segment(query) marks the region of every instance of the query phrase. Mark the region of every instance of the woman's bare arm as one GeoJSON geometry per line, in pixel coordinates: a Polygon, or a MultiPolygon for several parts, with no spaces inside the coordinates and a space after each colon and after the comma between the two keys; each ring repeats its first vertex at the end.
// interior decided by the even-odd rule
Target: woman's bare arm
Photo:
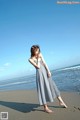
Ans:
{"type": "Polygon", "coordinates": [[[30,58],[28,61],[35,67],[38,69],[40,68],[40,64],[37,59],[37,63],[36,63],[30,58]]]}

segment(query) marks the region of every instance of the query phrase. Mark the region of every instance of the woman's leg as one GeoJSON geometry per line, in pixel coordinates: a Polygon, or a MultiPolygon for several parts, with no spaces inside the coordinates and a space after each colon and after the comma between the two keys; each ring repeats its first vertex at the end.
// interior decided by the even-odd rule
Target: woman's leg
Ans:
{"type": "Polygon", "coordinates": [[[52,113],[53,111],[48,108],[47,104],[42,105],[44,106],[44,111],[48,113],[52,113]]]}
{"type": "Polygon", "coordinates": [[[60,101],[59,102],[60,105],[65,107],[66,109],[67,107],[67,106],[62,99],[61,96],[59,96],[56,98],[60,101]]]}

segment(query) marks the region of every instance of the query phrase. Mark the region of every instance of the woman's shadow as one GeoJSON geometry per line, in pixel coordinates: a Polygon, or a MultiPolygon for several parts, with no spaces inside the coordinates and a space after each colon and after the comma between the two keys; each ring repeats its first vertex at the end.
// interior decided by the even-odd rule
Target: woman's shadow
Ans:
{"type": "Polygon", "coordinates": [[[4,101],[0,101],[0,105],[2,105],[10,108],[24,113],[34,111],[37,109],[34,109],[39,107],[39,104],[25,103],[12,102],[4,101]]]}

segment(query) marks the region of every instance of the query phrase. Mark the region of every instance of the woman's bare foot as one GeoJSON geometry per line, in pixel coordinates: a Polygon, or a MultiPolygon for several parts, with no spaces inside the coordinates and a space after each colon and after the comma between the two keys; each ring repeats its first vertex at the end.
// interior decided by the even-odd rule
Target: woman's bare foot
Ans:
{"type": "Polygon", "coordinates": [[[45,108],[44,111],[48,113],[52,113],[53,111],[48,108],[45,108]]]}
{"type": "Polygon", "coordinates": [[[62,106],[66,108],[67,108],[67,106],[62,99],[61,96],[56,97],[58,98],[60,106],[62,106]]]}
{"type": "Polygon", "coordinates": [[[44,111],[48,113],[52,113],[53,111],[48,108],[47,104],[45,104],[44,107],[44,111]]]}
{"type": "Polygon", "coordinates": [[[60,106],[67,108],[67,105],[63,102],[64,103],[60,102],[59,101],[60,106]]]}

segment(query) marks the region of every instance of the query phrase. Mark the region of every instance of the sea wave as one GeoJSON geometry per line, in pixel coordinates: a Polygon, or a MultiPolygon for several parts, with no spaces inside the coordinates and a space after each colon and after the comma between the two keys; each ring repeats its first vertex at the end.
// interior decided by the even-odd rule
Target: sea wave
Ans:
{"type": "MultiPolygon", "coordinates": [[[[80,92],[80,65],[78,66],[74,66],[61,69],[57,70],[54,71],[53,69],[52,73],[52,78],[55,82],[60,90],[65,91],[76,91],[80,92]]],[[[22,89],[26,89],[24,90],[29,89],[31,89],[36,87],[36,75],[29,75],[31,76],[27,76],[13,79],[8,80],[0,81],[0,91],[5,90],[11,90],[22,89]]]]}
{"type": "Polygon", "coordinates": [[[56,71],[63,71],[61,70],[65,71],[63,70],[69,70],[74,69],[72,70],[76,69],[80,69],[80,66],[75,66],[71,67],[68,67],[55,70],[56,71]]]}
{"type": "Polygon", "coordinates": [[[34,80],[27,80],[29,81],[17,82],[9,83],[2,85],[0,85],[0,87],[2,87],[14,85],[24,84],[27,83],[25,84],[31,83],[36,81],[34,80]]]}

